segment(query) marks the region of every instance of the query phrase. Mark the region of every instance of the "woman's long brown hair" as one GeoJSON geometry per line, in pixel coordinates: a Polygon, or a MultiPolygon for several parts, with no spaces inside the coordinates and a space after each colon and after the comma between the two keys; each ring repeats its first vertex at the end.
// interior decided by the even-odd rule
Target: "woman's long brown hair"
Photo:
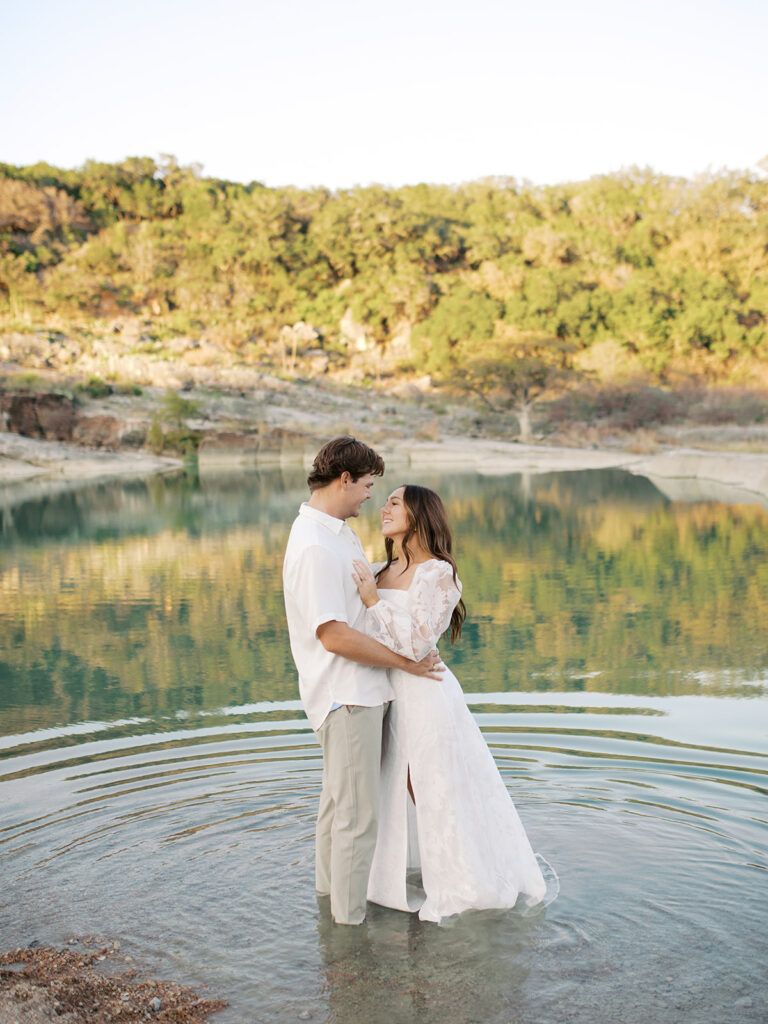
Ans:
{"type": "MultiPolygon", "coordinates": [[[[415,534],[421,546],[434,558],[448,562],[452,566],[454,582],[458,584],[456,563],[452,553],[452,537],[444,504],[437,493],[428,488],[418,485],[404,484],[403,500],[408,517],[409,525],[402,543],[402,547],[407,569],[411,560],[408,542],[415,534]]],[[[460,598],[452,613],[450,623],[450,641],[452,646],[460,635],[462,626],[467,614],[464,601],[460,598]]],[[[377,575],[382,573],[393,563],[394,545],[392,538],[385,538],[387,561],[377,575]]]]}

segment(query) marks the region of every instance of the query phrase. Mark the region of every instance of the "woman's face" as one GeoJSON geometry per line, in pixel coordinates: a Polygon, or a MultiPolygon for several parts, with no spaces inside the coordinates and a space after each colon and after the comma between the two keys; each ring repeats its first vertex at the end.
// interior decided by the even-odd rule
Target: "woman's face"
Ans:
{"type": "Polygon", "coordinates": [[[409,521],[404,499],[404,487],[400,487],[392,492],[381,510],[381,527],[382,535],[386,538],[396,539],[404,536],[409,528],[409,521]]]}

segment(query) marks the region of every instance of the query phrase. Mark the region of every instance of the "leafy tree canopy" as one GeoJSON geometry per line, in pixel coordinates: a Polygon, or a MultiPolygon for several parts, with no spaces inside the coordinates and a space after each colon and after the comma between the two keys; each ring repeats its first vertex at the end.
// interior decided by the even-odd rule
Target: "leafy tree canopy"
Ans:
{"type": "Polygon", "coordinates": [[[510,338],[545,337],[566,345],[574,357],[607,340],[659,381],[691,370],[710,379],[727,379],[765,359],[768,348],[768,179],[729,172],[688,181],[633,169],[583,182],[538,188],[507,178],[492,178],[459,186],[421,185],[394,189],[377,186],[341,190],[268,188],[256,181],[246,185],[204,177],[198,166],[181,167],[172,156],[130,157],[115,165],[91,161],[72,171],[42,163],[23,168],[0,163],[0,316],[37,323],[99,321],[123,314],[151,316],[165,332],[229,331],[230,344],[267,351],[285,325],[305,320],[328,347],[345,345],[341,321],[351,318],[371,343],[385,351],[396,339],[409,336],[414,369],[446,376],[472,360],[513,354],[510,338]]]}

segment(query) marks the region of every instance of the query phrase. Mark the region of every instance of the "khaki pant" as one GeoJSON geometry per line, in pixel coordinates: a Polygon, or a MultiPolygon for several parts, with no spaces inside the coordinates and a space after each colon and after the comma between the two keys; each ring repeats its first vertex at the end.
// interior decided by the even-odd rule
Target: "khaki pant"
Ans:
{"type": "Polygon", "coordinates": [[[323,752],[323,775],[316,834],[316,888],[319,894],[330,894],[331,912],[336,923],[357,925],[365,918],[367,887],[377,834],[381,751],[383,718],[388,704],[371,707],[345,705],[329,714],[317,733],[323,752]]]}

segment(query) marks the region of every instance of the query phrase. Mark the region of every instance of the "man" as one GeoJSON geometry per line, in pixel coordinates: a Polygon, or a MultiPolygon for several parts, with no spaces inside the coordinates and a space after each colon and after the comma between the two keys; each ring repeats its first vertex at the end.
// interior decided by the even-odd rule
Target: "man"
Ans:
{"type": "Polygon", "coordinates": [[[299,675],[299,690],[306,714],[323,750],[323,775],[316,834],[316,890],[330,897],[332,918],[339,924],[359,925],[365,917],[367,884],[376,841],[382,728],[385,711],[393,695],[386,668],[399,668],[422,677],[439,679],[439,657],[435,651],[417,664],[391,651],[356,628],[366,612],[353,578],[353,560],[365,558],[360,542],[345,520],[357,516],[363,503],[370,498],[374,478],[383,474],[385,464],[375,450],[346,435],[328,442],[317,454],[308,481],[310,496],[293,524],[284,559],[283,585],[291,648],[299,675]]]}

